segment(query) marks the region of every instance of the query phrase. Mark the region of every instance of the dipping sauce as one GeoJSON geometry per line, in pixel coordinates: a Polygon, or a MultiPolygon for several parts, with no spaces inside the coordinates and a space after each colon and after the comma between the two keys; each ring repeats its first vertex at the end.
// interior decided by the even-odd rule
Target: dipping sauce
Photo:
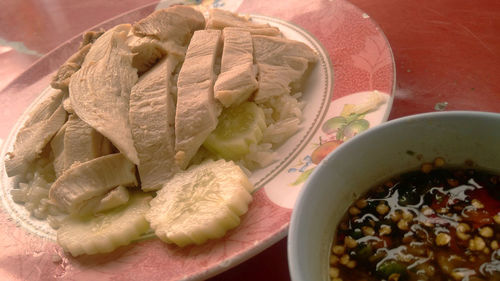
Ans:
{"type": "Polygon", "coordinates": [[[332,281],[349,280],[388,280],[392,281],[417,280],[467,280],[474,281],[487,280],[500,281],[500,176],[476,169],[465,169],[445,168],[443,159],[437,158],[433,163],[423,164],[421,170],[403,174],[374,187],[352,205],[338,226],[332,247],[330,259],[330,276],[332,281]]]}

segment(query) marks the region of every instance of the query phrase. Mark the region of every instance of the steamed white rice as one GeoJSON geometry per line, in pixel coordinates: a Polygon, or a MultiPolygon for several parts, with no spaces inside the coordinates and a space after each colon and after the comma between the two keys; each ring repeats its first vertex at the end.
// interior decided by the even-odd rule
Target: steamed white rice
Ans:
{"type": "Polygon", "coordinates": [[[251,170],[265,167],[276,161],[279,157],[275,150],[279,146],[286,141],[299,130],[299,126],[302,121],[303,116],[302,111],[305,105],[304,102],[300,101],[301,93],[297,93],[294,95],[285,95],[274,97],[259,105],[263,110],[265,115],[267,128],[264,130],[262,142],[257,145],[254,144],[250,146],[250,151],[240,162],[240,164],[251,170]]]}

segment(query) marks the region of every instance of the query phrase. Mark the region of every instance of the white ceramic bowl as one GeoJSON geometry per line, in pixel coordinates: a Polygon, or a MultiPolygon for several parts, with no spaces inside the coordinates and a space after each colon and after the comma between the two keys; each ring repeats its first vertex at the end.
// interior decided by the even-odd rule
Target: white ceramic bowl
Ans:
{"type": "Polygon", "coordinates": [[[336,227],[348,207],[354,200],[376,184],[390,177],[411,169],[418,169],[423,162],[429,162],[438,156],[443,157],[450,165],[463,165],[466,160],[471,160],[479,167],[498,172],[500,168],[500,114],[476,112],[458,111],[421,114],[397,119],[371,129],[342,145],[324,159],[312,174],[299,196],[292,214],[288,239],[288,260],[292,281],[306,281],[329,280],[328,274],[330,249],[336,227]]]}

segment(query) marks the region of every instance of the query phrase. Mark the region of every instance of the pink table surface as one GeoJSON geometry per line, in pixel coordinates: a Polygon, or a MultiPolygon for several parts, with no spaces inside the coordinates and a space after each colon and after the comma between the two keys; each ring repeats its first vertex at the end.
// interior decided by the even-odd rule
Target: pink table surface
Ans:
{"type": "MultiPolygon", "coordinates": [[[[500,112],[500,0],[421,0],[351,0],[351,2],[363,10],[380,25],[391,45],[396,63],[396,91],[392,110],[389,119],[436,110],[436,105],[446,103],[444,110],[472,110],[500,112]]],[[[70,38],[105,20],[135,8],[158,1],[144,0],[133,0],[111,1],[89,0],[84,1],[68,0],[39,1],[35,0],[2,0],[0,4],[0,90],[5,87],[39,58],[70,38]]],[[[285,238],[256,256],[229,270],[209,280],[289,280],[285,238]]],[[[250,10],[254,7],[266,7],[267,1],[243,0],[240,9],[250,10]]]]}

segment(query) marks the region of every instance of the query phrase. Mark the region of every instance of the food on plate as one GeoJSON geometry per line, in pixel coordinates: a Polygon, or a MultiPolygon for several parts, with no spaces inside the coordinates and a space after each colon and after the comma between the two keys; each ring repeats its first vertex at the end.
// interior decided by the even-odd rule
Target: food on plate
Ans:
{"type": "Polygon", "coordinates": [[[177,102],[175,120],[175,148],[177,165],[183,169],[187,167],[189,162],[196,153],[208,135],[216,128],[219,114],[220,114],[223,106],[214,99],[213,87],[216,77],[215,65],[221,46],[221,32],[218,30],[199,30],[194,33],[188,48],[184,62],[180,70],[177,83],[177,102]]]}
{"type": "Polygon", "coordinates": [[[65,169],[69,167],[66,164],[64,150],[64,141],[67,124],[66,122],[57,132],[52,138],[50,142],[50,148],[52,152],[54,158],[52,163],[54,171],[56,178],[60,176],[65,169]]]}
{"type": "Polygon", "coordinates": [[[194,31],[203,29],[205,24],[205,19],[201,13],[189,7],[180,5],[156,11],[147,17],[139,21],[133,25],[132,30],[128,35],[127,43],[134,54],[132,65],[137,68],[139,75],[149,70],[158,60],[166,55],[176,55],[181,57],[181,59],[185,56],[186,50],[194,31]]]}
{"type": "Polygon", "coordinates": [[[207,21],[206,28],[209,29],[217,29],[222,30],[226,28],[237,28],[240,30],[248,31],[252,34],[258,34],[272,36],[279,36],[282,34],[278,28],[270,26],[267,24],[262,24],[256,23],[251,21],[248,17],[240,16],[234,13],[220,9],[213,9],[209,11],[209,17],[207,21]]]}
{"type": "Polygon", "coordinates": [[[205,140],[203,146],[212,152],[223,157],[223,158],[236,160],[247,154],[250,150],[250,146],[259,143],[262,139],[263,135],[263,131],[266,127],[265,120],[265,116],[263,110],[254,103],[250,102],[246,102],[240,105],[231,107],[224,111],[220,117],[218,125],[205,140]]]}
{"type": "Polygon", "coordinates": [[[226,231],[235,227],[240,223],[240,216],[247,212],[249,204],[252,200],[251,192],[253,191],[253,186],[241,168],[232,162],[227,162],[223,159],[216,161],[209,160],[198,165],[193,166],[187,170],[177,173],[174,177],[167,181],[151,202],[151,208],[146,212],[146,217],[155,233],[159,238],[168,243],[174,243],[181,247],[190,244],[201,244],[208,240],[222,237],[226,231]]]}
{"type": "Polygon", "coordinates": [[[242,31],[232,28],[224,28],[223,35],[224,44],[221,62],[221,70],[214,87],[214,97],[226,107],[233,105],[237,105],[247,100],[253,92],[257,89],[258,85],[256,77],[257,69],[253,62],[253,44],[250,32],[246,31],[242,31]]]}
{"type": "Polygon", "coordinates": [[[129,104],[131,88],[138,80],[137,70],[132,67],[132,53],[126,43],[127,35],[131,28],[130,24],[123,24],[114,27],[107,31],[96,40],[89,51],[80,69],[71,76],[69,86],[69,95],[72,108],[79,117],[107,138],[131,161],[136,164],[139,160],[132,139],[129,121],[129,104]]]}
{"type": "Polygon", "coordinates": [[[144,191],[149,191],[157,189],[178,170],[174,160],[175,150],[175,133],[174,129],[176,106],[173,91],[173,74],[181,58],[175,55],[168,55],[161,60],[149,71],[140,77],[138,82],[132,88],[130,99],[130,104],[129,119],[131,126],[132,137],[139,157],[138,171],[141,179],[141,186],[144,191]]]}
{"type": "Polygon", "coordinates": [[[61,104],[63,96],[63,92],[59,90],[51,90],[46,100],[36,106],[17,134],[13,149],[13,151],[9,152],[5,160],[5,168],[8,176],[10,177],[26,173],[36,158],[38,158],[45,146],[57,132],[67,119],[67,114],[61,104]]]}
{"type": "Polygon", "coordinates": [[[273,97],[287,95],[293,92],[301,91],[302,79],[308,76],[306,72],[311,69],[309,66],[317,61],[317,54],[310,48],[301,42],[293,41],[285,38],[256,35],[252,37],[254,48],[254,56],[259,72],[258,77],[259,83],[257,91],[254,98],[257,103],[262,103],[273,97]]]}
{"type": "Polygon", "coordinates": [[[149,203],[152,198],[150,194],[141,192],[134,192],[130,195],[130,199],[126,204],[108,211],[92,215],[77,218],[71,217],[67,218],[60,228],[57,231],[57,241],[65,251],[69,252],[74,256],[85,254],[107,253],[112,251],[118,247],[129,244],[132,241],[137,239],[144,233],[148,231],[149,225],[145,218],[145,213],[149,208],[149,203]]]}
{"type": "Polygon", "coordinates": [[[80,45],[79,50],[68,59],[58,70],[56,74],[51,82],[51,86],[55,89],[59,89],[67,92],[69,86],[70,78],[74,73],[80,69],[83,62],[92,45],[98,37],[100,37],[104,32],[100,31],[100,32],[89,31],[84,34],[83,39],[80,45]]]}
{"type": "Polygon", "coordinates": [[[103,195],[112,189],[118,186],[137,186],[138,182],[135,171],[136,171],[135,165],[131,162],[121,153],[109,154],[86,162],[75,164],[67,170],[55,181],[50,189],[49,198],[61,207],[71,214],[79,213],[84,204],[96,196],[103,195]]]}
{"type": "Polygon", "coordinates": [[[63,171],[69,168],[77,162],[82,163],[111,153],[111,143],[92,127],[82,120],[75,114],[71,114],[68,119],[64,127],[64,141],[62,150],[63,150],[64,167],[63,171]]]}
{"type": "Polygon", "coordinates": [[[99,202],[95,210],[96,213],[106,211],[125,204],[129,201],[130,197],[130,193],[127,187],[125,187],[121,185],[119,185],[106,194],[99,202]]]}
{"type": "Polygon", "coordinates": [[[133,33],[138,36],[142,37],[147,36],[155,37],[161,41],[170,41],[174,44],[183,46],[187,45],[190,41],[194,31],[197,30],[204,29],[205,25],[205,19],[201,12],[188,6],[177,5],[166,9],[158,10],[133,25],[133,33]]]}
{"type": "Polygon", "coordinates": [[[471,168],[446,167],[443,158],[436,158],[435,162],[423,164],[421,170],[402,174],[374,187],[350,206],[347,213],[338,226],[332,249],[330,260],[330,275],[332,280],[475,280],[500,280],[500,176],[490,172],[471,168]]]}
{"type": "Polygon", "coordinates": [[[87,32],[78,51],[64,63],[54,77],[48,97],[30,112],[30,116],[18,133],[13,150],[8,154],[5,163],[8,176],[16,176],[19,183],[11,192],[14,202],[23,203],[33,216],[47,221],[57,232],[58,243],[73,255],[104,253],[131,242],[149,230],[149,222],[157,236],[166,242],[184,246],[222,237],[228,230],[237,226],[251,201],[253,188],[246,173],[268,165],[277,159],[275,150],[299,129],[304,103],[300,100],[306,79],[317,60],[317,55],[307,44],[284,38],[279,29],[227,11],[212,10],[207,20],[198,10],[188,6],[174,6],[155,12],[133,24],[121,24],[101,32],[87,32]]]}

